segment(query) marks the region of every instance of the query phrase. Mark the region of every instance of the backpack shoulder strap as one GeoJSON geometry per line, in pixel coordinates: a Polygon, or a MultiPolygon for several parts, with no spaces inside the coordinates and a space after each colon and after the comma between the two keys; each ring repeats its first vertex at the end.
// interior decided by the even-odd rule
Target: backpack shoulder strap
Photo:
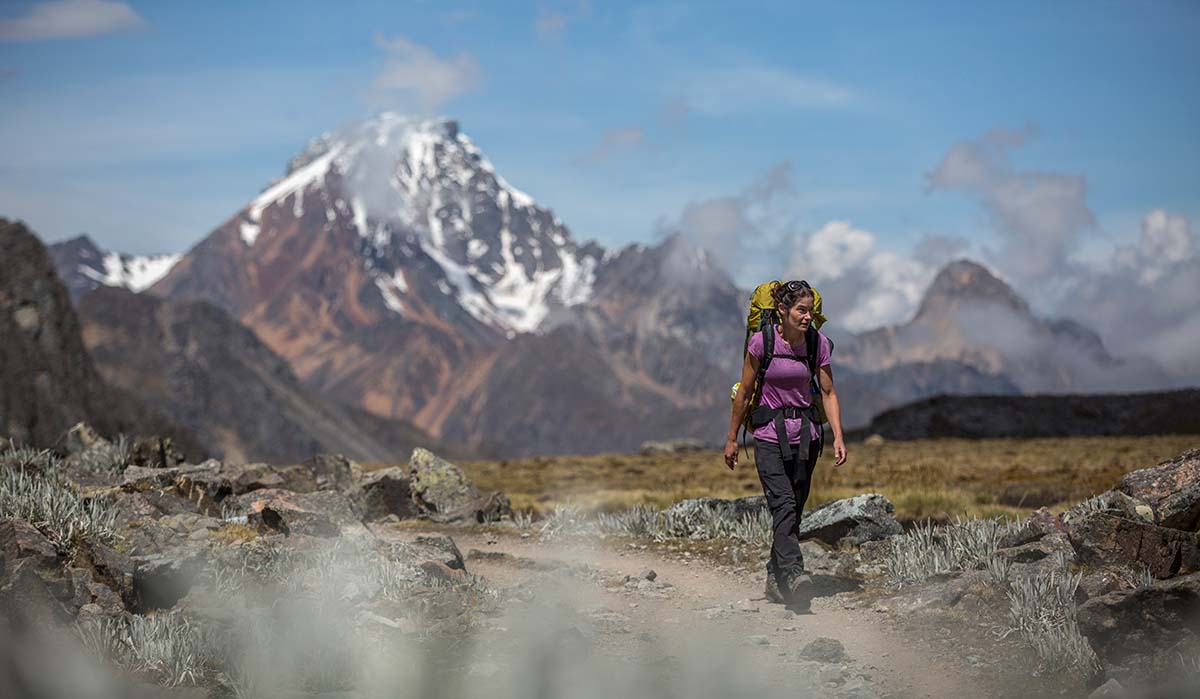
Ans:
{"type": "Polygon", "coordinates": [[[815,386],[819,387],[819,376],[817,363],[818,359],[819,343],[819,333],[814,327],[810,325],[805,336],[806,354],[805,358],[813,381],[815,386]]]}

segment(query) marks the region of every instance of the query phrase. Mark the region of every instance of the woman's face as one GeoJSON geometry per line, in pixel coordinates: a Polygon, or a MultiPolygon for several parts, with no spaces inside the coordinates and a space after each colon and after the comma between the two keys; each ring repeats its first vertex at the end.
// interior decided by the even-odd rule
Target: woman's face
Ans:
{"type": "Polygon", "coordinates": [[[813,297],[803,297],[790,307],[781,307],[783,325],[805,333],[812,322],[813,316],[812,312],[814,301],[813,297]]]}

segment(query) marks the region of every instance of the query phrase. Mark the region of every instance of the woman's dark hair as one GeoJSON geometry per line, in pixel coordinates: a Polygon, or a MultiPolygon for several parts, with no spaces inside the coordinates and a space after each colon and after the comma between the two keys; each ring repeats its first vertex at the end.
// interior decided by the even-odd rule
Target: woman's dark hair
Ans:
{"type": "Polygon", "coordinates": [[[813,290],[807,282],[803,280],[779,283],[772,291],[772,296],[775,302],[777,308],[790,308],[803,298],[814,298],[813,290]]]}

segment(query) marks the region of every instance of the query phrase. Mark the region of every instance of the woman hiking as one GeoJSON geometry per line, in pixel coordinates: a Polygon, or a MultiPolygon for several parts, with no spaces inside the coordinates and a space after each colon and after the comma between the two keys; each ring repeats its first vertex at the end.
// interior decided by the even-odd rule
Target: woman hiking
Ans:
{"type": "Polygon", "coordinates": [[[813,400],[814,394],[807,347],[814,347],[822,403],[834,436],[835,467],[843,464],[847,457],[840,417],[840,409],[830,363],[832,343],[813,328],[817,342],[805,341],[813,321],[814,292],[805,281],[792,281],[776,285],[772,291],[779,322],[773,328],[773,338],[764,341],[764,331],[756,333],[749,338],[741,381],[734,398],[730,428],[725,450],[725,462],[732,471],[738,462],[738,429],[745,424],[761,362],[767,351],[767,343],[773,344],[766,372],[761,379],[761,400],[749,417],[755,441],[755,463],[772,517],[773,539],[767,573],[767,596],[770,601],[783,602],[798,611],[806,611],[812,598],[811,578],[805,574],[798,533],[802,512],[810,490],[813,471],[823,445],[821,421],[813,400]]]}

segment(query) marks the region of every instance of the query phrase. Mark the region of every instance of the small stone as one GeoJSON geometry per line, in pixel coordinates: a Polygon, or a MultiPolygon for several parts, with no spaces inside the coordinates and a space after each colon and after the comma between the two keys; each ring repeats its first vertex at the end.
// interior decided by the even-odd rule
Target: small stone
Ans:
{"type": "Polygon", "coordinates": [[[764,646],[769,645],[769,641],[766,635],[753,635],[743,638],[743,645],[758,646],[764,646]]]}
{"type": "Polygon", "coordinates": [[[649,581],[653,581],[657,578],[657,574],[654,570],[646,568],[640,573],[638,577],[649,581]]]}

